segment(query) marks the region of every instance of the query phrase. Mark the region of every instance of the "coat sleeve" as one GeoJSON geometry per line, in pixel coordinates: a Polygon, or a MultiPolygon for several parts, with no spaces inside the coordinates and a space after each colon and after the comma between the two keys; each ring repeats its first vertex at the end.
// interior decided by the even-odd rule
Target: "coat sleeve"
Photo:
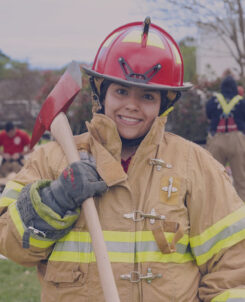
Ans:
{"type": "Polygon", "coordinates": [[[190,245],[193,254],[202,276],[200,283],[199,292],[200,299],[205,302],[228,301],[245,301],[245,259],[244,255],[245,243],[245,207],[232,185],[229,177],[226,173],[224,167],[217,162],[206,150],[197,146],[192,146],[188,163],[189,179],[189,190],[187,198],[187,204],[190,220],[190,245]]]}
{"type": "Polygon", "coordinates": [[[30,244],[28,249],[23,247],[23,237],[28,226],[26,226],[21,216],[21,212],[17,201],[20,197],[24,188],[28,186],[28,184],[34,183],[44,179],[53,179],[58,178],[59,170],[66,165],[62,152],[53,146],[53,142],[44,148],[40,148],[32,154],[21,171],[17,174],[15,179],[7,183],[7,184],[0,198],[0,253],[4,255],[8,258],[22,265],[29,266],[35,265],[40,261],[46,259],[52,250],[55,241],[39,234],[35,234],[35,229],[32,233],[29,239],[30,244]]]}

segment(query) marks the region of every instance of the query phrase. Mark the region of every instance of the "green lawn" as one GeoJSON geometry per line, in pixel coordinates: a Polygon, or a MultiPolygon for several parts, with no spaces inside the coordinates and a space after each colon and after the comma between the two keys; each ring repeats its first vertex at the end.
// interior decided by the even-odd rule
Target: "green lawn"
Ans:
{"type": "Polygon", "coordinates": [[[39,282],[36,275],[36,268],[29,268],[23,267],[12,262],[7,260],[0,260],[0,302],[40,302],[40,289],[39,282]]]}

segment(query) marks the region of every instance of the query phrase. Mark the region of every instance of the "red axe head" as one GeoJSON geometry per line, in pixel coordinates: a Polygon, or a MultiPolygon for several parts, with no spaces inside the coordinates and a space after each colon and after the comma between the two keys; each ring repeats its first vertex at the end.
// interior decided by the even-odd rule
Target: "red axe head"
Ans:
{"type": "Polygon", "coordinates": [[[82,76],[79,64],[73,61],[68,66],[64,74],[62,75],[57,83],[46,99],[37,117],[36,121],[32,135],[30,147],[31,149],[37,143],[45,131],[50,129],[50,126],[54,118],[61,112],[65,112],[68,108],[78,93],[81,89],[82,85],[82,76]]]}

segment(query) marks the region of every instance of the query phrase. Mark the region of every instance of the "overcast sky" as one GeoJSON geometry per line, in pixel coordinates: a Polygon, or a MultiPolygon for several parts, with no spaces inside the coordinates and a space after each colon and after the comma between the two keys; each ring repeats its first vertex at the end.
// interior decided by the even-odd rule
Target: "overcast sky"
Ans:
{"type": "MultiPolygon", "coordinates": [[[[147,7],[142,7],[142,1],[138,0],[0,0],[0,47],[1,51],[13,59],[28,62],[32,67],[47,68],[59,68],[74,60],[82,61],[90,63],[93,59],[100,44],[106,36],[108,34],[117,27],[129,22],[138,21],[143,21],[146,16],[148,11],[147,7]]],[[[163,26],[159,20],[155,21],[151,20],[158,25],[163,26]]],[[[181,38],[181,33],[173,37],[177,39],[181,38]]],[[[165,29],[168,30],[165,23],[165,29]]]]}

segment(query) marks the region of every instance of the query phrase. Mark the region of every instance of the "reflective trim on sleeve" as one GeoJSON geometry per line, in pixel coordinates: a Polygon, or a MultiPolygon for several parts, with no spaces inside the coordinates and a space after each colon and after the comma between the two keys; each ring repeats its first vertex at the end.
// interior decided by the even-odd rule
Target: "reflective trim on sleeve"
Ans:
{"type": "Polygon", "coordinates": [[[190,243],[192,251],[196,259],[197,264],[201,265],[205,263],[224,248],[232,246],[241,241],[245,239],[245,205],[234,212],[219,221],[199,235],[190,238],[190,243]]]}
{"type": "Polygon", "coordinates": [[[228,290],[227,290],[221,294],[212,299],[211,302],[245,302],[245,289],[230,289],[228,290]]]}
{"type": "Polygon", "coordinates": [[[63,230],[71,226],[76,221],[79,216],[80,212],[80,210],[78,207],[76,210],[67,212],[67,214],[63,217],[62,217],[58,214],[51,208],[44,203],[42,201],[39,194],[39,189],[44,187],[50,184],[51,181],[47,180],[41,180],[32,184],[30,191],[30,196],[33,208],[34,208],[36,212],[39,216],[42,219],[52,227],[56,230],[63,230]]]}
{"type": "MultiPolygon", "coordinates": [[[[125,262],[129,263],[142,262],[159,262],[168,263],[166,262],[183,263],[195,260],[189,250],[189,240],[186,234],[176,245],[176,252],[167,254],[163,254],[159,249],[156,243],[153,235],[151,231],[129,232],[103,231],[103,233],[107,248],[110,261],[113,262],[125,262]]],[[[90,236],[88,232],[78,232],[72,231],[57,242],[49,259],[52,261],[57,261],[80,262],[86,263],[95,262],[95,255],[94,255],[90,236]]],[[[175,234],[166,233],[166,237],[170,242],[175,234]]]]}
{"type": "Polygon", "coordinates": [[[24,186],[18,183],[13,181],[9,181],[6,185],[1,195],[0,202],[0,207],[7,207],[17,199],[20,193],[24,186]]]}
{"type": "MultiPolygon", "coordinates": [[[[10,217],[11,215],[12,220],[22,239],[25,231],[26,229],[25,225],[23,223],[17,207],[16,202],[13,202],[9,207],[10,217]]],[[[54,244],[55,241],[37,236],[38,235],[31,234],[30,237],[30,245],[40,248],[47,248],[53,244],[54,244]]]]}

